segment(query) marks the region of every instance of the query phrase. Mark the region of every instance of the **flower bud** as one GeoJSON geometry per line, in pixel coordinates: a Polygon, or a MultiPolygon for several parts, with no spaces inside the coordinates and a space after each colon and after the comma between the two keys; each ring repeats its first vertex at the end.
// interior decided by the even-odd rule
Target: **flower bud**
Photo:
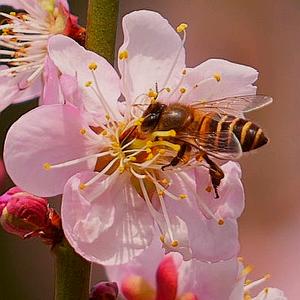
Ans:
{"type": "Polygon", "coordinates": [[[118,293],[118,287],[116,282],[100,282],[92,287],[90,292],[89,299],[90,300],[113,300],[117,299],[118,293]]]}
{"type": "Polygon", "coordinates": [[[1,214],[0,221],[3,228],[8,232],[17,235],[22,238],[29,238],[37,236],[40,236],[45,243],[50,244],[58,241],[57,237],[61,237],[62,233],[60,219],[54,210],[49,207],[47,200],[27,193],[16,187],[12,188],[0,197],[0,210],[1,214]]]}

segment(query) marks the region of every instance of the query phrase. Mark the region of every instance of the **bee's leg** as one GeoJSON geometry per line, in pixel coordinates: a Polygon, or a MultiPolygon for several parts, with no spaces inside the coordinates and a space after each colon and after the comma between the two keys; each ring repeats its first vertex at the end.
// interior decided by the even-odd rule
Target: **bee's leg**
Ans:
{"type": "Polygon", "coordinates": [[[181,145],[180,149],[177,153],[177,155],[173,158],[169,164],[162,167],[163,172],[165,168],[171,166],[176,166],[182,159],[187,149],[187,144],[185,143],[181,145]]]}
{"type": "Polygon", "coordinates": [[[216,198],[219,198],[218,190],[219,184],[220,186],[221,181],[224,177],[225,176],[224,173],[220,167],[214,162],[205,154],[202,156],[209,165],[209,172],[211,179],[211,181],[215,191],[216,198]]]}

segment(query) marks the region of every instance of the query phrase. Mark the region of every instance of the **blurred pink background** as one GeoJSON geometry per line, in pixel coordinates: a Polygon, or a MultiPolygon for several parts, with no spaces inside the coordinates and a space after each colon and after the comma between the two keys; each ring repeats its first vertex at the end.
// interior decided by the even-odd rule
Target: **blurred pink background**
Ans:
{"type": "MultiPolygon", "coordinates": [[[[257,151],[243,157],[240,162],[243,168],[243,178],[246,194],[246,209],[239,221],[240,227],[241,255],[248,264],[254,265],[254,270],[249,277],[254,280],[270,272],[271,278],[264,285],[282,288],[289,300],[298,300],[300,292],[300,203],[299,199],[300,167],[298,154],[299,150],[299,133],[300,57],[300,0],[274,0],[197,0],[173,1],[120,0],[120,18],[132,10],[147,9],[158,11],[175,27],[182,22],[188,23],[186,48],[187,52],[187,65],[192,67],[209,58],[216,57],[251,66],[259,70],[258,93],[272,96],[274,101],[273,105],[252,113],[247,116],[264,128],[271,141],[268,145],[257,151]]],[[[53,261],[49,253],[49,249],[36,240],[24,242],[0,230],[2,266],[0,292],[0,299],[36,299],[47,300],[53,298],[53,261]]],[[[85,24],[87,1],[74,1],[71,1],[71,12],[80,16],[81,25],[85,24]]],[[[7,129],[7,121],[17,117],[23,111],[11,109],[5,112],[6,119],[0,117],[0,128],[7,129]]],[[[100,268],[94,267],[93,284],[103,278],[100,268]]],[[[118,33],[118,46],[122,41],[122,32],[118,33]]]]}

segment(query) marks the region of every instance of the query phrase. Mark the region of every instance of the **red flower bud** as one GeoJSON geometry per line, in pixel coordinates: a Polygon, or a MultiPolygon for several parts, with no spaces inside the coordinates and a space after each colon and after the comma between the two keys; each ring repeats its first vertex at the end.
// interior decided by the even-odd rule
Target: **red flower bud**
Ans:
{"type": "Polygon", "coordinates": [[[0,197],[0,210],[1,214],[0,221],[3,228],[8,232],[17,235],[22,238],[30,238],[39,235],[45,243],[50,244],[58,241],[58,237],[61,238],[62,234],[60,219],[54,210],[49,207],[47,200],[27,193],[23,191],[18,187],[14,187],[0,197]]]}

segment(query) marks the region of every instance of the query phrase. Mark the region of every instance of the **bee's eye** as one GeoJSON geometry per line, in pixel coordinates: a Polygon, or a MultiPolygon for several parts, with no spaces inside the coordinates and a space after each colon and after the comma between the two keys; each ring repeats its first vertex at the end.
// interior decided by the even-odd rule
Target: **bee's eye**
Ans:
{"type": "Polygon", "coordinates": [[[151,130],[154,130],[159,120],[160,116],[160,112],[156,113],[152,113],[147,115],[144,119],[141,126],[141,130],[144,132],[151,130]]]}

